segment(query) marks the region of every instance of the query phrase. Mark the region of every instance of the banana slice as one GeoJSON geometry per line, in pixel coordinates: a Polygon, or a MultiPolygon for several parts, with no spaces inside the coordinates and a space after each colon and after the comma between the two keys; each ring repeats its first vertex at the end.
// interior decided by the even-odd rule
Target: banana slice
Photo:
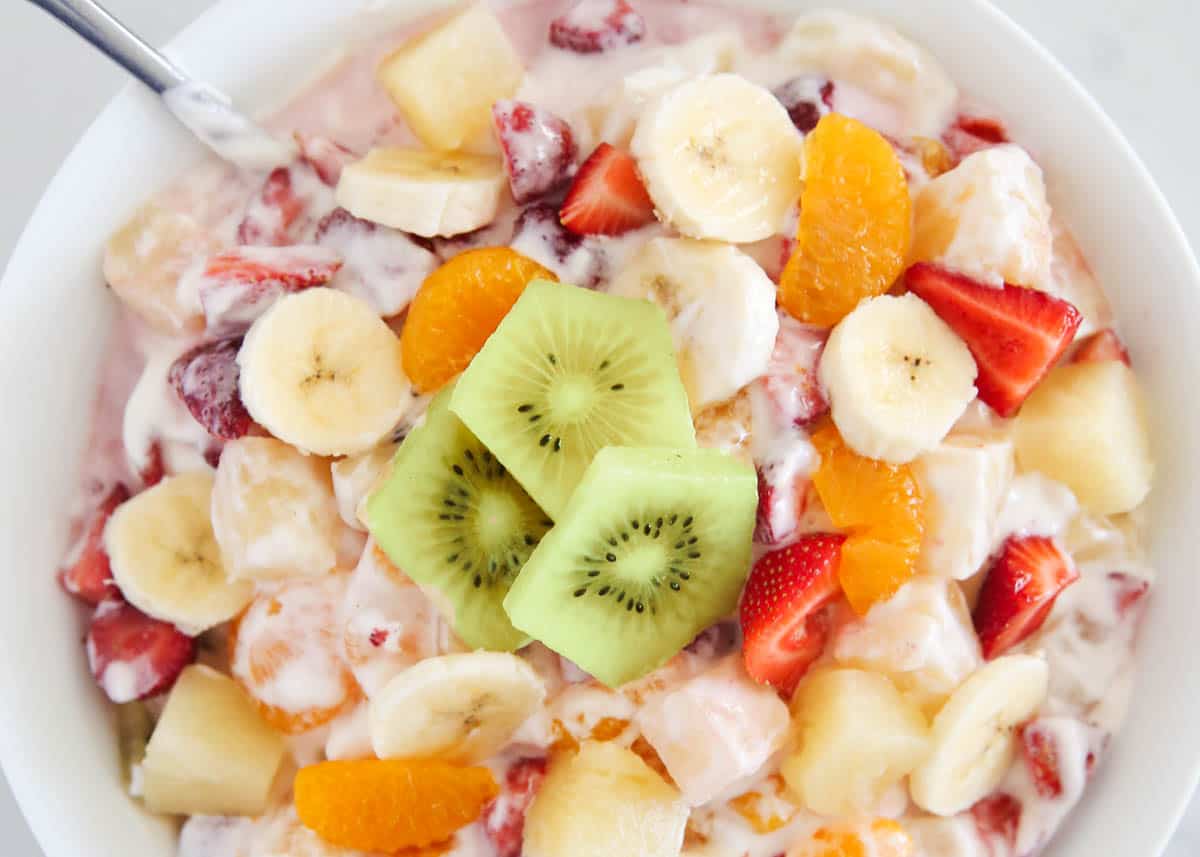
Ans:
{"type": "Polygon", "coordinates": [[[932,749],[925,762],[913,772],[910,782],[911,797],[918,806],[936,815],[951,816],[965,810],[992,791],[1000,782],[1013,760],[1016,745],[1015,728],[1033,716],[1047,696],[1049,669],[1044,659],[1027,655],[1009,655],[993,661],[975,673],[958,688],[933,721],[932,749]]]}
{"type": "Polygon", "coordinates": [[[681,373],[693,413],[733,397],[741,388],[766,371],[780,326],[775,308],[775,286],[752,257],[729,245],[675,238],[657,238],[648,242],[610,285],[609,291],[616,295],[648,299],[662,307],[670,324],[681,373]]]}
{"type": "Polygon", "coordinates": [[[105,529],[104,544],[110,558],[114,579],[127,599],[146,614],[171,623],[193,636],[233,617],[248,604],[254,592],[250,581],[229,582],[209,518],[214,479],[212,472],[198,471],[170,477],[118,507],[105,529]]]}
{"type": "Polygon", "coordinates": [[[469,764],[481,762],[505,746],[517,729],[540,707],[546,692],[542,681],[530,665],[514,655],[496,652],[477,652],[442,656],[423,660],[393,678],[370,702],[370,732],[375,753],[381,758],[436,757],[469,764]]]}
{"type": "Polygon", "coordinates": [[[320,455],[350,455],[371,449],[396,426],[413,400],[410,384],[402,369],[399,339],[363,300],[326,288],[313,288],[281,298],[250,329],[238,354],[242,400],[255,420],[276,437],[308,453],[320,455]]]}
{"type": "Polygon", "coordinates": [[[488,224],[495,218],[506,180],[501,161],[497,158],[459,153],[444,153],[398,148],[378,148],[370,151],[366,158],[344,167],[336,191],[336,202],[357,217],[425,237],[451,236],[472,231],[488,224]]]}
{"type": "Polygon", "coordinates": [[[781,103],[768,91],[734,74],[720,74],[690,80],[662,94],[640,117],[632,142],[632,150],[659,214],[687,236],[743,243],[758,241],[779,232],[790,209],[800,196],[803,167],[803,143],[781,103]]]}
{"type": "Polygon", "coordinates": [[[818,375],[831,403],[833,419],[847,444],[861,455],[897,464],[909,462],[920,454],[936,448],[975,396],[976,365],[965,343],[917,296],[909,294],[900,297],[884,295],[862,302],[833,329],[821,358],[818,375]]]}

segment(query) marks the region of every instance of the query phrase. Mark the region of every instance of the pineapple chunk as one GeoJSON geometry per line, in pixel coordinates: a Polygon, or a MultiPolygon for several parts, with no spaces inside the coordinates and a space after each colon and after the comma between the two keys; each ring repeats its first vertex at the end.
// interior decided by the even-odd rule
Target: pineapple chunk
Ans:
{"type": "Polygon", "coordinates": [[[155,813],[257,815],[265,811],[271,787],[285,750],[283,738],[264,722],[247,696],[233,680],[203,665],[186,668],[170,693],[162,715],[149,742],[143,764],[143,793],[147,807],[155,813]]]}
{"type": "Polygon", "coordinates": [[[790,789],[813,811],[822,815],[851,816],[871,810],[888,791],[923,761],[929,749],[929,726],[924,716],[885,676],[855,669],[830,669],[815,674],[802,684],[792,702],[792,712],[798,727],[799,750],[784,760],[781,772],[790,789]]]}
{"type": "Polygon", "coordinates": [[[680,854],[689,811],[680,794],[634,753],[614,743],[586,742],[576,754],[556,759],[527,814],[524,832],[523,854],[527,857],[671,857],[680,854]]]}
{"type": "Polygon", "coordinates": [[[475,143],[490,127],[492,105],[495,101],[514,96],[525,74],[520,58],[495,15],[481,4],[471,6],[431,31],[405,44],[382,61],[377,70],[377,77],[420,140],[434,150],[454,151],[475,143]]]}
{"type": "Polygon", "coordinates": [[[1037,471],[1068,486],[1087,510],[1100,516],[1129,512],[1142,502],[1149,490],[1153,471],[1149,433],[1141,392],[1131,368],[1118,361],[1070,364],[1054,369],[1034,391],[1018,415],[1015,434],[1018,464],[1023,471],[1037,471]]]}
{"type": "Polygon", "coordinates": [[[997,284],[1004,282],[1050,291],[1053,282],[1051,272],[1052,248],[1051,214],[1041,170],[1025,151],[1014,145],[1004,145],[972,154],[951,170],[926,184],[915,197],[912,260],[938,263],[985,282],[997,284]]]}

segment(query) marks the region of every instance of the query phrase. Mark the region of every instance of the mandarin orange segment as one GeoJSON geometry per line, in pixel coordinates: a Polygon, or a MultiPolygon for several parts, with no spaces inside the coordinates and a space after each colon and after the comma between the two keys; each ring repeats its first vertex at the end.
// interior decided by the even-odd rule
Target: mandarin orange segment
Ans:
{"type": "Polygon", "coordinates": [[[369,759],[353,761],[326,761],[300,769],[294,781],[294,802],[301,822],[330,844],[363,851],[393,853],[403,849],[427,847],[444,841],[461,828],[477,819],[488,802],[500,793],[490,770],[480,767],[464,767],[433,760],[387,760],[369,759]]]}
{"type": "Polygon", "coordinates": [[[823,117],[805,141],[806,183],[802,195],[796,248],[781,275],[779,295],[782,306],[799,321],[824,326],[833,326],[863,299],[885,293],[903,272],[912,237],[912,206],[903,165],[886,139],[862,123],[833,112],[823,117]]]}
{"type": "Polygon", "coordinates": [[[743,818],[756,833],[763,834],[772,833],[786,826],[799,812],[799,808],[788,799],[784,782],[781,776],[774,774],[767,778],[762,791],[748,791],[728,801],[729,806],[743,818]]]}
{"type": "Polygon", "coordinates": [[[877,602],[888,598],[913,576],[924,529],[923,500],[917,480],[908,465],[892,465],[858,455],[847,447],[833,425],[828,423],[813,433],[812,440],[821,457],[821,463],[812,481],[826,511],[835,526],[847,532],[849,537],[843,546],[839,568],[839,579],[852,608],[861,615],[877,602]]]}
{"type": "Polygon", "coordinates": [[[858,825],[854,827],[820,828],[810,838],[788,853],[788,857],[913,857],[915,849],[912,839],[898,822],[890,819],[876,819],[867,826],[858,825]]]}
{"type": "Polygon", "coordinates": [[[415,387],[426,394],[435,391],[463,370],[491,335],[532,279],[557,280],[552,272],[510,248],[491,247],[465,252],[444,263],[425,279],[410,306],[401,334],[403,368],[415,387]]]}

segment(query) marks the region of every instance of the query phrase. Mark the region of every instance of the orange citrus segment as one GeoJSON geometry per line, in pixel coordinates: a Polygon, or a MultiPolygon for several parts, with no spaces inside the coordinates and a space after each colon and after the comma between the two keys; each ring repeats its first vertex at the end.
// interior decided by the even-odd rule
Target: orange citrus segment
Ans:
{"type": "Polygon", "coordinates": [[[908,465],[892,465],[858,455],[847,447],[833,425],[828,423],[813,434],[812,441],[821,456],[821,464],[811,480],[834,526],[846,531],[849,537],[843,546],[839,568],[839,579],[852,608],[861,615],[875,603],[890,597],[914,575],[924,527],[922,498],[918,482],[908,465]]]}
{"type": "Polygon", "coordinates": [[[781,275],[779,295],[782,306],[799,321],[824,326],[833,326],[863,299],[885,293],[903,272],[912,234],[912,207],[903,166],[889,142],[865,124],[833,112],[823,117],[805,141],[806,182],[802,195],[796,248],[781,275]]]}
{"type": "Polygon", "coordinates": [[[478,767],[464,767],[433,760],[370,760],[324,762],[300,769],[294,784],[295,806],[301,822],[329,843],[345,848],[391,853],[410,848],[422,848],[448,839],[454,832],[478,818],[486,804],[500,793],[489,769],[478,767]]]}
{"type": "Polygon", "coordinates": [[[763,834],[772,833],[786,826],[799,812],[799,808],[787,798],[784,781],[780,775],[774,774],[767,778],[762,791],[749,791],[728,801],[729,806],[743,818],[756,833],[763,834]]]}
{"type": "Polygon", "coordinates": [[[890,819],[877,819],[864,829],[861,825],[853,828],[820,828],[807,840],[789,852],[788,857],[913,857],[915,849],[911,838],[898,823],[890,819]]]}
{"type": "Polygon", "coordinates": [[[402,358],[404,370],[415,387],[422,392],[433,392],[466,368],[532,279],[557,279],[552,272],[510,248],[492,247],[465,252],[444,263],[425,279],[410,306],[401,334],[402,358]]]}

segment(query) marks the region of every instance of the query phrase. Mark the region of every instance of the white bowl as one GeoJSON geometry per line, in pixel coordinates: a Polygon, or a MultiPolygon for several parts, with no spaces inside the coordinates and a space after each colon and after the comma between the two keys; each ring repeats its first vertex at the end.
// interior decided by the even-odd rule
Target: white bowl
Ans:
{"type": "MultiPolygon", "coordinates": [[[[0,339],[8,356],[0,365],[0,386],[15,408],[3,422],[0,467],[10,486],[0,499],[0,550],[8,580],[0,608],[0,756],[14,791],[47,857],[105,854],[157,857],[173,853],[173,826],[142,814],[120,789],[112,727],[82,657],[80,615],[53,580],[66,540],[66,515],[87,433],[97,373],[114,309],[99,275],[103,242],[140,202],[200,156],[200,151],[146,92],[132,84],[104,111],[59,171],[18,244],[0,288],[0,339]]],[[[824,4],[879,15],[931,48],[963,88],[998,109],[1046,168],[1054,204],[1067,218],[1115,304],[1127,342],[1152,400],[1159,474],[1152,500],[1152,554],[1161,572],[1140,642],[1138,684],[1128,722],[1078,810],[1047,853],[1052,857],[1156,857],[1173,830],[1200,773],[1200,671],[1187,667],[1188,655],[1200,648],[1200,576],[1194,572],[1193,526],[1200,517],[1200,494],[1191,487],[1200,467],[1200,414],[1193,375],[1200,341],[1200,271],[1177,224],[1144,167],[1100,108],[1042,48],[983,0],[825,0],[824,4]]],[[[429,0],[394,2],[383,12],[379,0],[308,0],[281,8],[278,0],[223,0],[174,41],[170,53],[194,74],[211,81],[251,108],[278,103],[353,31],[377,25],[380,14],[397,20],[448,4],[429,0]]],[[[783,11],[807,8],[815,3],[762,0],[757,4],[783,11]]]]}

